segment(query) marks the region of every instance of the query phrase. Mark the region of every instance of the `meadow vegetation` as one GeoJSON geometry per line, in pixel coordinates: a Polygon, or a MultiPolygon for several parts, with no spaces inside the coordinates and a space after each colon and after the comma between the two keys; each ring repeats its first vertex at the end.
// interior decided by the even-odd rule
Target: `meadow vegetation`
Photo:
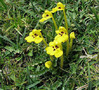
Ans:
{"type": "MultiPolygon", "coordinates": [[[[99,90],[99,5],[98,7],[99,1],[97,0],[0,0],[0,90],[99,90]],[[42,14],[43,14],[45,10],[47,10],[51,11],[56,6],[59,1],[65,5],[65,12],[67,17],[68,29],[68,33],[75,32],[75,39],[73,40],[73,44],[72,48],[67,57],[64,53],[64,59],[63,66],[61,69],[60,64],[60,58],[56,58],[53,56],[54,59],[52,68],[46,68],[45,66],[45,62],[51,60],[50,56],[46,53],[45,47],[43,42],[37,44],[33,42],[32,43],[28,43],[25,39],[33,29],[41,29],[42,35],[47,43],[53,41],[55,36],[56,36],[55,31],[55,27],[53,22],[51,18],[41,23],[38,21],[42,18],[42,14]]],[[[55,12],[53,16],[55,20],[58,27],[59,29],[59,26],[64,26],[65,23],[64,16],[63,12],[59,11],[55,12]]],[[[63,43],[63,48],[64,52],[66,52],[66,45],[67,44],[63,43]]]]}

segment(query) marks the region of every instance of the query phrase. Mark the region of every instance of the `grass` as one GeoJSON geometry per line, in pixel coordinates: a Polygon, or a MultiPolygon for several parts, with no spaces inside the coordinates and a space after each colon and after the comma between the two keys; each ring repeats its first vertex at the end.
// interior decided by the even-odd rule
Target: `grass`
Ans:
{"type": "MultiPolygon", "coordinates": [[[[74,90],[78,89],[85,90],[92,90],[99,89],[99,35],[99,19],[98,0],[45,0],[1,0],[0,3],[0,90],[54,90],[74,90]],[[74,31],[76,35],[76,39],[74,40],[74,44],[72,50],[72,51],[69,55],[69,57],[64,60],[64,66],[62,70],[59,66],[59,59],[54,60],[54,67],[52,70],[48,69],[44,66],[44,63],[49,60],[50,60],[49,56],[47,55],[44,49],[43,43],[38,44],[32,43],[27,43],[24,38],[28,35],[30,31],[35,28],[37,29],[41,28],[42,30],[43,35],[46,41],[48,42],[52,41],[55,34],[54,30],[55,30],[54,26],[51,20],[47,20],[47,21],[43,23],[38,23],[41,18],[43,12],[47,9],[47,10],[51,10],[52,7],[55,7],[57,2],[59,2],[60,1],[66,5],[66,11],[68,22],[69,32],[74,31]]],[[[54,17],[57,23],[57,25],[63,25],[64,21],[63,14],[60,12],[58,12],[58,17],[55,13],[54,17]]]]}

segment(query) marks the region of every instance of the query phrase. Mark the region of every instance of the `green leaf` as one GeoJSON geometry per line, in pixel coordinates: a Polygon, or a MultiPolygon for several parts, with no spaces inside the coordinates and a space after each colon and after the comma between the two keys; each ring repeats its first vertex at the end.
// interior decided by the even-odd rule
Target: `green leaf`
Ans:
{"type": "Polygon", "coordinates": [[[76,74],[77,66],[77,64],[73,63],[70,64],[70,69],[72,74],[76,74]]]}
{"type": "Polygon", "coordinates": [[[7,46],[4,48],[11,52],[16,50],[14,48],[10,46],[7,46]]]}
{"type": "Polygon", "coordinates": [[[30,50],[28,54],[28,56],[33,56],[33,50],[30,50]]]}
{"type": "Polygon", "coordinates": [[[95,84],[93,85],[95,86],[99,86],[99,80],[96,80],[95,84]]]}
{"type": "Polygon", "coordinates": [[[15,75],[11,75],[10,77],[14,82],[16,79],[15,75]]]}
{"type": "Polygon", "coordinates": [[[40,76],[44,74],[49,70],[47,69],[40,71],[33,73],[35,74],[30,76],[33,77],[35,77],[33,78],[40,76]]]}
{"type": "Polygon", "coordinates": [[[14,51],[14,54],[20,53],[22,52],[18,49],[14,51]]]}
{"type": "Polygon", "coordinates": [[[0,88],[0,90],[5,90],[1,88],[0,88]]]}
{"type": "Polygon", "coordinates": [[[24,32],[23,32],[21,40],[19,42],[20,45],[24,42],[25,38],[24,40],[27,28],[25,28],[24,32]]]}
{"type": "Polygon", "coordinates": [[[90,66],[88,62],[88,79],[89,81],[88,90],[92,90],[92,85],[90,72],[90,66]]]}
{"type": "Polygon", "coordinates": [[[97,22],[99,21],[99,15],[98,17],[99,14],[97,14],[96,9],[94,7],[90,10],[92,10],[96,18],[97,22]]]}
{"type": "Polygon", "coordinates": [[[36,82],[28,86],[26,86],[26,89],[32,88],[33,87],[40,83],[42,81],[36,81],[36,82]]]}
{"type": "Polygon", "coordinates": [[[9,42],[12,46],[16,46],[15,43],[13,43],[10,39],[5,36],[0,35],[0,39],[1,38],[9,42]]]}
{"type": "Polygon", "coordinates": [[[18,62],[19,61],[22,59],[22,56],[15,58],[18,62]]]}
{"type": "Polygon", "coordinates": [[[56,89],[62,85],[62,82],[60,81],[56,81],[53,85],[53,87],[52,85],[53,90],[58,90],[56,89]]]}
{"type": "Polygon", "coordinates": [[[3,0],[0,0],[1,3],[4,8],[7,9],[7,5],[5,4],[3,0]]]}

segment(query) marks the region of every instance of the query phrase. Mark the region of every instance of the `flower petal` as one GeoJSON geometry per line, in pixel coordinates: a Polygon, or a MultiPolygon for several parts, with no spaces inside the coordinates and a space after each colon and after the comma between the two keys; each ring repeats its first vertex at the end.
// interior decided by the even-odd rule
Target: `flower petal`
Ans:
{"type": "Polygon", "coordinates": [[[55,38],[55,42],[56,40],[59,44],[60,43],[64,42],[68,40],[68,35],[64,34],[61,36],[62,35],[57,35],[55,38]]]}
{"type": "Polygon", "coordinates": [[[34,42],[38,44],[39,43],[43,40],[43,39],[38,36],[39,37],[35,37],[34,40],[34,42]]]}
{"type": "Polygon", "coordinates": [[[51,61],[47,61],[46,63],[45,61],[45,67],[50,68],[52,67],[52,62],[51,61]]]}
{"type": "Polygon", "coordinates": [[[49,46],[54,46],[55,43],[53,42],[51,42],[50,41],[49,46]]]}
{"type": "Polygon", "coordinates": [[[47,54],[54,55],[55,52],[54,52],[52,47],[48,47],[46,48],[47,54]]]}
{"type": "Polygon", "coordinates": [[[62,38],[64,39],[64,42],[68,40],[68,35],[67,34],[63,34],[62,38]]]}
{"type": "Polygon", "coordinates": [[[63,51],[59,49],[56,49],[55,54],[56,59],[57,58],[63,55],[63,51]]]}
{"type": "Polygon", "coordinates": [[[57,35],[58,34],[61,32],[58,30],[55,31],[57,35]]]}
{"type": "Polygon", "coordinates": [[[34,38],[30,36],[28,36],[24,39],[28,41],[27,42],[31,43],[32,42],[34,41],[34,38]]]}
{"type": "Polygon", "coordinates": [[[58,10],[64,10],[65,6],[66,5],[64,5],[60,2],[58,3],[57,4],[58,10]]]}
{"type": "Polygon", "coordinates": [[[43,22],[47,19],[43,18],[39,20],[39,22],[43,22]]]}
{"type": "Polygon", "coordinates": [[[30,32],[29,35],[30,36],[32,37],[33,33],[34,32],[30,32]]]}
{"type": "Polygon", "coordinates": [[[52,14],[51,11],[45,10],[45,11],[42,16],[42,19],[40,19],[40,22],[43,22],[48,19],[52,18],[52,14]]]}
{"type": "Polygon", "coordinates": [[[56,7],[54,9],[53,7],[51,12],[54,13],[59,9],[56,7]]]}
{"type": "Polygon", "coordinates": [[[32,32],[34,34],[36,34],[40,36],[41,34],[41,30],[39,29],[40,30],[33,29],[32,32]]]}

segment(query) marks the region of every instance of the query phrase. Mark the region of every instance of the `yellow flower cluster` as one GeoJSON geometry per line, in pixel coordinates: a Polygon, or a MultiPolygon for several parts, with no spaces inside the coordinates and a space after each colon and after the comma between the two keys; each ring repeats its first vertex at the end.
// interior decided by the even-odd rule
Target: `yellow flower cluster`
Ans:
{"type": "MultiPolygon", "coordinates": [[[[67,30],[68,28],[66,19],[65,10],[65,5],[63,5],[60,1],[55,8],[52,8],[52,11],[44,10],[46,11],[42,14],[42,18],[38,21],[41,22],[43,22],[51,18],[52,18],[53,21],[56,29],[56,31],[55,31],[57,35],[55,36],[54,41],[49,43],[49,46],[47,46],[47,44],[43,37],[41,33],[41,30],[39,30],[33,29],[32,32],[29,33],[29,36],[26,37],[25,40],[30,43],[33,42],[37,43],[37,44],[41,42],[42,41],[43,41],[46,47],[46,49],[45,49],[47,53],[48,54],[49,54],[51,59],[54,59],[51,57],[54,56],[57,58],[61,57],[61,69],[63,66],[63,52],[62,43],[67,42],[67,48],[70,48],[68,47],[72,48],[73,39],[75,39],[75,33],[73,32],[70,33],[70,37],[68,34],[68,30],[67,30]],[[58,29],[57,26],[53,16],[53,13],[57,12],[55,11],[60,11],[63,10],[64,14],[65,21],[66,25],[66,27],[60,26],[59,27],[58,29]],[[69,44],[69,38],[71,39],[69,44]]],[[[48,61],[45,63],[45,67],[50,68],[52,67],[52,62],[53,60],[52,61],[48,61]]]]}
{"type": "Polygon", "coordinates": [[[41,30],[39,30],[33,29],[32,32],[29,33],[29,36],[28,36],[24,39],[28,41],[26,42],[32,43],[30,42],[34,42],[38,44],[39,43],[44,39],[41,37],[41,30]]]}
{"type": "Polygon", "coordinates": [[[48,19],[53,18],[52,12],[53,13],[55,13],[57,11],[64,10],[65,9],[65,5],[64,5],[60,2],[56,4],[58,5],[56,7],[52,9],[52,11],[45,10],[45,11],[42,16],[42,19],[40,19],[40,22],[43,22],[47,20],[48,19]]]}
{"type": "Polygon", "coordinates": [[[56,35],[55,40],[59,43],[60,43],[64,42],[68,40],[68,36],[66,32],[66,29],[64,27],[60,26],[59,28],[60,29],[56,31],[57,37],[56,35]]]}
{"type": "Polygon", "coordinates": [[[58,41],[54,41],[49,43],[49,47],[46,48],[47,54],[52,55],[53,55],[57,58],[61,56],[63,53],[63,51],[59,48],[61,47],[60,43],[56,42],[58,41]]]}
{"type": "Polygon", "coordinates": [[[40,19],[40,22],[43,22],[48,19],[52,18],[52,13],[50,11],[46,10],[45,11],[42,16],[42,19],[40,19]]]}
{"type": "Polygon", "coordinates": [[[54,8],[53,8],[51,12],[53,13],[57,11],[64,10],[65,9],[65,5],[64,5],[60,2],[56,4],[58,5],[54,8]]]}

